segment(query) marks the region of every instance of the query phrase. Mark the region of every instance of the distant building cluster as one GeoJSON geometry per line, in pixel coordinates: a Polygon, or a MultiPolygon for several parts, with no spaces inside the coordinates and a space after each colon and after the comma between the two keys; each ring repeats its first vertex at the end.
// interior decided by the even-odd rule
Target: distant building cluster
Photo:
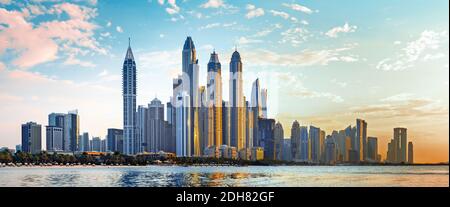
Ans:
{"type": "MultiPolygon", "coordinates": [[[[372,162],[382,162],[378,149],[378,137],[367,136],[367,121],[360,119],[356,119],[356,124],[327,135],[325,131],[316,126],[301,125],[297,120],[292,123],[290,138],[285,138],[282,124],[274,119],[269,118],[267,114],[268,108],[267,104],[268,90],[261,87],[259,79],[253,81],[250,99],[244,96],[243,64],[239,52],[235,49],[229,63],[229,101],[223,101],[222,72],[218,54],[213,50],[207,65],[207,83],[202,87],[199,82],[199,66],[194,43],[191,37],[187,37],[182,50],[182,74],[173,80],[173,94],[165,105],[156,97],[146,106],[136,106],[137,69],[131,46],[128,47],[122,69],[123,105],[123,129],[109,128],[105,139],[89,136],[88,132],[80,133],[80,118],[77,111],[49,114],[46,129],[46,150],[52,152],[119,152],[127,155],[173,153],[179,157],[208,157],[253,160],[260,160],[264,159],[326,164],[372,162]]],[[[413,163],[413,142],[407,143],[406,128],[395,128],[393,138],[388,146],[386,162],[395,163],[413,163]]],[[[22,143],[19,150],[31,153],[39,153],[41,149],[41,125],[33,122],[22,124],[22,143]]]]}

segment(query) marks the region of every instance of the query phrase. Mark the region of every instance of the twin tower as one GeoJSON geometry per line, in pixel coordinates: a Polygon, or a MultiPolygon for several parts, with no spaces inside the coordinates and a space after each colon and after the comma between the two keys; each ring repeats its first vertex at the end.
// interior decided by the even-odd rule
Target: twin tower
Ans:
{"type": "Polygon", "coordinates": [[[202,156],[208,147],[226,145],[234,147],[238,150],[246,147],[245,140],[246,139],[245,126],[246,106],[243,94],[242,63],[239,52],[235,51],[232,56],[230,63],[230,91],[228,103],[223,101],[222,86],[222,76],[221,65],[218,55],[215,51],[211,54],[209,62],[207,66],[207,82],[206,86],[199,86],[199,67],[194,43],[191,37],[187,37],[183,47],[182,56],[182,75],[174,79],[173,90],[173,98],[172,102],[176,108],[174,117],[176,121],[175,125],[176,131],[176,152],[177,156],[202,156]]]}
{"type": "MultiPolygon", "coordinates": [[[[259,143],[257,137],[258,119],[263,117],[265,106],[261,106],[266,102],[267,90],[264,94],[260,91],[258,78],[253,84],[251,105],[245,98],[243,91],[243,66],[239,52],[234,51],[230,61],[229,102],[223,101],[222,86],[222,76],[221,65],[218,55],[215,51],[211,54],[207,69],[207,81],[206,86],[199,86],[199,66],[195,46],[191,37],[187,37],[182,50],[182,74],[173,80],[173,94],[167,106],[167,120],[171,127],[172,135],[163,139],[173,140],[173,146],[168,148],[181,157],[204,156],[206,150],[221,147],[225,145],[233,149],[237,152],[254,147],[259,143]],[[260,99],[262,95],[264,100],[260,99]]],[[[125,154],[136,154],[141,153],[142,140],[139,140],[136,123],[136,65],[131,48],[129,45],[123,66],[123,142],[125,154]]]]}

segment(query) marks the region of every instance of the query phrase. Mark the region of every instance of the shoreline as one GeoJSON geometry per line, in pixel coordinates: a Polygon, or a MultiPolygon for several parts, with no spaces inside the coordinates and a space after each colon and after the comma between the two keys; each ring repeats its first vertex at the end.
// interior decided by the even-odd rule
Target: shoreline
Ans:
{"type": "Polygon", "coordinates": [[[168,167],[248,167],[252,166],[269,167],[365,167],[363,166],[372,167],[396,167],[419,166],[450,166],[447,164],[414,164],[403,165],[401,164],[377,164],[355,165],[348,164],[326,165],[308,165],[304,164],[294,165],[197,165],[175,164],[160,164],[138,165],[97,165],[93,164],[89,165],[85,164],[61,165],[22,165],[11,165],[5,164],[7,165],[1,165],[4,163],[0,163],[0,169],[5,168],[92,168],[101,167],[114,168],[137,167],[151,167],[155,166],[168,167]]]}

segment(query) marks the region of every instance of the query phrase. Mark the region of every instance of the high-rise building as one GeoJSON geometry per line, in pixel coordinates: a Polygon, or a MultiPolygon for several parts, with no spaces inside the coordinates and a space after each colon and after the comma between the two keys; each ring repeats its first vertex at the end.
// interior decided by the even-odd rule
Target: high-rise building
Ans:
{"type": "Polygon", "coordinates": [[[101,139],[100,146],[100,152],[106,152],[107,148],[107,140],[105,139],[101,139]]]}
{"type": "Polygon", "coordinates": [[[300,126],[297,120],[295,120],[292,125],[291,130],[291,135],[290,140],[291,144],[291,156],[292,160],[299,160],[301,156],[300,154],[301,152],[301,139],[300,130],[300,126]]]}
{"type": "Polygon", "coordinates": [[[63,151],[63,128],[54,126],[46,126],[46,150],[51,152],[62,151],[63,151]]]}
{"type": "Polygon", "coordinates": [[[236,147],[238,151],[245,147],[245,104],[243,92],[243,78],[242,63],[240,55],[236,50],[232,55],[230,63],[230,84],[229,82],[230,90],[229,89],[230,97],[229,99],[230,103],[230,142],[231,140],[230,146],[236,147]]]}
{"type": "Polygon", "coordinates": [[[207,102],[206,102],[208,109],[208,146],[214,146],[212,145],[221,146],[223,143],[223,134],[222,130],[223,124],[222,111],[222,83],[221,68],[221,64],[218,57],[218,55],[215,51],[211,54],[209,62],[207,66],[207,102]]]}
{"type": "Polygon", "coordinates": [[[37,154],[41,152],[41,147],[42,149],[41,142],[42,142],[41,137],[41,125],[38,124],[34,122],[27,122],[29,123],[22,124],[22,130],[21,128],[22,134],[22,152],[25,152],[33,154],[37,154]]]}
{"type": "MultiPolygon", "coordinates": [[[[207,104],[207,96],[206,87],[202,85],[199,89],[200,106],[198,109],[198,123],[199,135],[198,133],[199,139],[199,152],[200,156],[204,155],[204,151],[208,146],[210,142],[209,137],[209,120],[210,122],[208,115],[209,115],[208,110],[210,109],[207,104]]],[[[222,113],[222,107],[218,108],[221,112],[219,113],[222,113]]],[[[220,130],[221,138],[223,133],[222,131],[221,131],[220,130]]],[[[222,106],[222,100],[219,105],[222,106]]],[[[222,122],[222,118],[221,117],[220,122],[222,122]]]]}
{"type": "Polygon", "coordinates": [[[90,148],[89,143],[90,145],[89,140],[89,136],[88,132],[85,132],[81,135],[80,139],[80,143],[79,150],[80,152],[84,152],[89,151],[90,148]]]}
{"type": "Polygon", "coordinates": [[[311,142],[311,154],[310,152],[311,161],[315,162],[319,162],[320,156],[320,137],[321,132],[320,128],[314,127],[315,126],[310,126],[309,131],[309,139],[311,142]]]}
{"type": "Polygon", "coordinates": [[[377,137],[368,137],[367,140],[368,140],[367,145],[367,160],[372,162],[377,161],[378,153],[378,141],[377,137]]]}
{"type": "Polygon", "coordinates": [[[148,130],[148,134],[146,138],[147,148],[147,152],[155,152],[164,151],[165,145],[165,136],[164,113],[164,106],[161,101],[156,98],[151,101],[151,102],[148,106],[148,118],[146,124],[148,130]]]}
{"type": "Polygon", "coordinates": [[[263,88],[262,90],[261,88],[261,97],[262,113],[262,117],[264,118],[268,118],[267,109],[267,89],[263,88]]]}
{"type": "Polygon", "coordinates": [[[264,149],[264,158],[272,160],[276,159],[275,158],[275,143],[274,136],[275,120],[273,119],[268,119],[260,118],[258,122],[258,130],[259,128],[258,137],[260,138],[262,145],[263,146],[259,146],[264,149]]]}
{"type": "Polygon", "coordinates": [[[62,129],[63,136],[62,141],[62,145],[63,151],[69,152],[73,152],[78,150],[79,144],[79,137],[80,123],[79,125],[80,119],[77,110],[73,110],[75,111],[70,111],[66,114],[60,113],[52,113],[48,115],[48,127],[58,127],[62,129]]]}
{"type": "Polygon", "coordinates": [[[123,89],[123,130],[124,148],[123,152],[128,155],[136,154],[136,139],[138,138],[136,132],[136,101],[137,95],[136,90],[137,84],[136,69],[136,65],[133,54],[130,44],[129,44],[123,65],[122,73],[123,83],[122,85],[123,89]]]}
{"type": "Polygon", "coordinates": [[[120,129],[109,128],[107,131],[107,151],[112,152],[123,152],[123,131],[124,130],[120,129]]]}
{"type": "Polygon", "coordinates": [[[395,149],[394,150],[396,153],[396,162],[401,163],[406,163],[407,161],[407,129],[405,128],[394,128],[394,145],[395,149]]]}
{"type": "Polygon", "coordinates": [[[136,139],[139,147],[139,149],[135,151],[140,152],[141,152],[145,151],[150,152],[150,142],[149,138],[150,136],[148,123],[149,119],[148,114],[149,116],[148,108],[142,105],[139,105],[137,110],[136,121],[136,139]]]}
{"type": "Polygon", "coordinates": [[[327,138],[325,142],[326,142],[326,155],[325,162],[329,164],[335,164],[336,162],[336,145],[333,139],[331,138],[327,138]]]}
{"type": "Polygon", "coordinates": [[[358,152],[360,162],[361,161],[365,161],[367,156],[367,123],[366,121],[361,119],[357,119],[356,122],[356,141],[355,145],[358,152]]]}
{"type": "Polygon", "coordinates": [[[91,151],[96,152],[101,152],[101,141],[100,137],[93,137],[91,141],[91,151]]]}
{"type": "Polygon", "coordinates": [[[222,104],[222,124],[223,134],[222,136],[223,144],[226,145],[230,146],[231,141],[230,140],[230,132],[231,128],[230,121],[230,109],[229,102],[223,101],[222,104]]]}
{"type": "Polygon", "coordinates": [[[246,102],[246,114],[245,118],[246,122],[246,142],[245,140],[246,145],[245,148],[247,148],[251,149],[254,145],[254,140],[257,135],[257,132],[255,135],[255,120],[254,111],[249,102],[246,102]]]}
{"type": "Polygon", "coordinates": [[[306,126],[302,126],[299,128],[300,138],[300,155],[299,159],[304,162],[307,161],[309,161],[311,156],[311,140],[309,137],[308,131],[308,127],[306,126]]]}
{"type": "Polygon", "coordinates": [[[258,123],[259,118],[263,118],[262,104],[261,91],[259,79],[257,79],[253,82],[252,86],[250,106],[252,113],[253,131],[252,143],[251,146],[261,146],[259,137],[258,136],[258,123]]]}
{"type": "Polygon", "coordinates": [[[291,152],[292,154],[291,147],[291,140],[287,138],[286,137],[283,141],[283,148],[282,146],[283,156],[282,154],[283,158],[281,158],[285,161],[291,161],[292,159],[292,157],[291,152]]]}
{"type": "Polygon", "coordinates": [[[191,144],[192,140],[191,135],[191,129],[189,122],[191,113],[190,112],[191,109],[190,104],[190,98],[187,92],[182,92],[177,96],[176,119],[176,155],[180,157],[189,157],[192,155],[191,144]]]}
{"type": "Polygon", "coordinates": [[[191,107],[189,119],[186,123],[188,123],[187,127],[191,128],[190,132],[190,136],[192,139],[190,144],[190,148],[193,149],[192,153],[194,153],[195,135],[199,131],[198,127],[198,118],[199,96],[198,92],[199,86],[199,69],[198,60],[196,57],[196,51],[194,43],[191,37],[188,36],[185,41],[182,52],[182,79],[183,91],[186,91],[189,99],[189,107],[191,107]]]}
{"type": "Polygon", "coordinates": [[[274,143],[275,147],[274,148],[275,152],[274,152],[276,161],[277,160],[283,160],[283,155],[284,137],[284,131],[281,123],[279,122],[277,122],[274,129],[274,143]]]}
{"type": "Polygon", "coordinates": [[[414,164],[414,155],[413,148],[413,144],[412,142],[408,142],[408,163],[410,164],[414,164]]]}

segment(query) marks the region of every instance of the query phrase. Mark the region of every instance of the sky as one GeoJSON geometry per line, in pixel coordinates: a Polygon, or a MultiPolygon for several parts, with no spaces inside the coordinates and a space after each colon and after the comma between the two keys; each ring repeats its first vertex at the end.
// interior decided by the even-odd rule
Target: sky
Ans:
{"type": "Polygon", "coordinates": [[[268,115],[283,124],[285,137],[289,138],[292,121],[297,120],[304,125],[313,125],[325,130],[327,134],[356,124],[356,117],[368,122],[368,135],[378,137],[379,152],[385,159],[387,144],[393,135],[393,127],[408,127],[408,139],[414,143],[415,162],[435,162],[448,161],[449,153],[449,2],[445,0],[389,0],[367,1],[341,0],[264,0],[260,1],[240,0],[136,0],[130,1],[108,0],[0,0],[0,146],[13,147],[20,142],[20,125],[33,120],[43,126],[43,137],[48,114],[78,109],[81,121],[81,132],[89,132],[91,136],[105,137],[107,128],[122,128],[121,69],[130,37],[138,72],[138,105],[147,105],[155,96],[166,103],[172,93],[172,79],[181,73],[181,50],[186,36],[192,36],[198,53],[201,85],[206,85],[206,65],[213,50],[217,52],[222,65],[224,101],[228,99],[229,62],[232,53],[237,48],[243,60],[244,94],[250,98],[251,84],[256,78],[260,79],[262,88],[268,88],[268,115]]]}

